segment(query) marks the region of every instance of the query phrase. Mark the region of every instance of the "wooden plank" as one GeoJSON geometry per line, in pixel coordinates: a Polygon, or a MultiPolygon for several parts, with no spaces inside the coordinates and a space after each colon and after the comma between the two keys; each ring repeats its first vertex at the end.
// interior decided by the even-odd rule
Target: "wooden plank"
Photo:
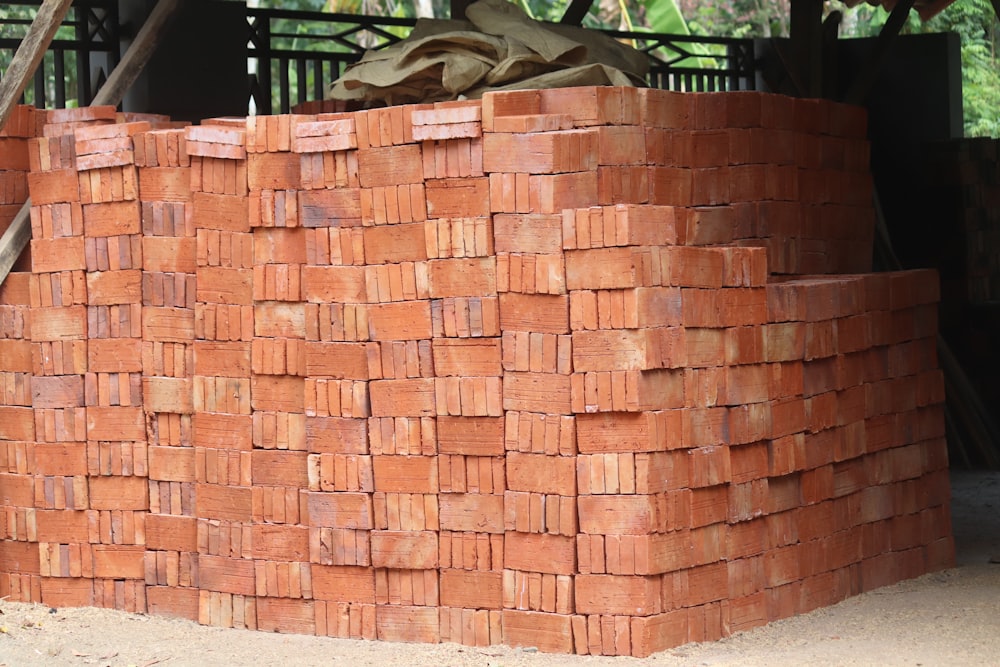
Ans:
{"type": "MultiPolygon", "coordinates": [[[[117,106],[150,58],[164,33],[168,23],[176,14],[182,0],[160,0],[157,4],[122,59],[92,101],[93,106],[117,106]]],[[[0,285],[5,280],[15,262],[31,238],[30,221],[30,200],[28,200],[15,217],[11,225],[0,239],[0,285]]],[[[73,0],[46,0],[45,5],[66,5],[57,21],[52,13],[52,34],[58,26],[73,0]]],[[[39,62],[51,39],[50,33],[44,43],[36,42],[39,62]]],[[[8,80],[16,78],[9,73],[15,68],[13,62],[7,75],[0,83],[0,90],[5,90],[4,85],[8,80]]],[[[37,65],[36,61],[24,76],[25,85],[37,65]]],[[[23,85],[10,97],[13,103],[20,95],[23,85]]],[[[0,105],[6,105],[7,91],[0,95],[0,105]]],[[[0,128],[6,120],[6,115],[0,115],[0,128]]],[[[43,6],[36,17],[36,23],[42,14],[43,6]]],[[[6,106],[0,106],[0,112],[4,112],[6,106]]],[[[28,42],[27,36],[21,46],[28,42]]],[[[20,46],[15,61],[21,52],[20,46]]]]}
{"type": "Polygon", "coordinates": [[[0,81],[0,128],[5,125],[13,109],[42,59],[55,34],[72,5],[72,0],[44,0],[25,36],[21,42],[4,76],[0,81]]]}

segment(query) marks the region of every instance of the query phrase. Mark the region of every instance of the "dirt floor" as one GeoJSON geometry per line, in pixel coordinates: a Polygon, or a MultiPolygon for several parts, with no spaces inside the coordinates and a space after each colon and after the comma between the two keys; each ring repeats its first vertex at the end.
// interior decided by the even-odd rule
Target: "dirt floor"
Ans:
{"type": "Polygon", "coordinates": [[[44,606],[0,601],[0,665],[97,665],[120,666],[183,665],[314,665],[387,666],[438,665],[500,667],[608,666],[835,665],[1000,665],[1000,564],[989,563],[992,558],[1000,559],[1000,473],[956,472],[952,474],[954,527],[958,552],[958,567],[856,596],[832,607],[781,621],[713,643],[685,645],[645,659],[556,656],[500,647],[481,649],[452,645],[422,645],[356,641],[211,628],[187,622],[95,609],[50,610],[44,606]]]}

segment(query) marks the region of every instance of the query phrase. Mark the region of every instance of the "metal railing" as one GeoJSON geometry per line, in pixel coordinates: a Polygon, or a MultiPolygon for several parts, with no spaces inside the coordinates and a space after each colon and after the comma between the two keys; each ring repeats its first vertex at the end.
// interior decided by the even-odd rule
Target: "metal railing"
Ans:
{"type": "MultiPolygon", "coordinates": [[[[119,61],[121,33],[117,0],[75,0],[71,9],[55,36],[21,101],[42,108],[58,108],[88,105],[108,74],[119,61]]],[[[41,0],[16,0],[0,5],[0,77],[5,70],[32,20],[41,0]]]]}
{"type": "Polygon", "coordinates": [[[647,54],[650,60],[650,70],[647,80],[650,87],[686,92],[720,92],[734,90],[754,90],[756,81],[756,70],[754,40],[750,38],[733,38],[616,31],[606,30],[605,34],[625,42],[630,42],[633,47],[647,54]]]}
{"type": "MultiPolygon", "coordinates": [[[[247,8],[248,113],[286,113],[298,103],[323,99],[330,84],[342,75],[346,66],[359,60],[366,51],[386,47],[406,37],[415,25],[416,19],[253,8],[247,8]]],[[[107,74],[119,60],[121,35],[117,0],[75,0],[72,11],[57,34],[22,101],[42,107],[86,106],[107,74]]],[[[681,91],[719,91],[755,88],[754,40],[610,31],[605,34],[631,44],[650,58],[649,86],[681,91]]],[[[0,77],[32,19],[40,0],[21,0],[0,5],[0,77]]]]}
{"type": "MultiPolygon", "coordinates": [[[[250,28],[251,97],[259,113],[287,112],[298,103],[323,98],[327,86],[339,77],[347,65],[360,59],[366,50],[381,48],[397,42],[407,35],[415,24],[415,19],[290,11],[250,8],[247,15],[250,28]],[[295,21],[295,33],[283,31],[275,27],[290,20],[295,21]]],[[[605,30],[605,34],[631,44],[650,58],[650,73],[647,81],[653,87],[692,92],[704,92],[754,89],[756,79],[753,39],[746,39],[673,35],[605,30]]]]}
{"type": "Polygon", "coordinates": [[[253,8],[247,8],[249,33],[248,62],[250,73],[250,98],[258,114],[287,113],[293,105],[306,101],[323,99],[327,86],[341,76],[347,64],[358,61],[366,50],[382,48],[399,41],[409,34],[415,24],[415,19],[253,8]],[[287,32],[288,26],[293,20],[296,32],[287,32]]]}

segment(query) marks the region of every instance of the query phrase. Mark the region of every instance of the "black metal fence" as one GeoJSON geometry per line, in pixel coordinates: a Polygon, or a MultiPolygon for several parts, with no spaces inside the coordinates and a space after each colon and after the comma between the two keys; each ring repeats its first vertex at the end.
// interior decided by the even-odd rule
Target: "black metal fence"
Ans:
{"type": "MultiPolygon", "coordinates": [[[[248,113],[285,113],[301,102],[323,99],[328,86],[342,74],[346,66],[360,59],[366,50],[382,48],[405,38],[416,23],[414,19],[253,8],[247,8],[248,113]]],[[[41,107],[83,106],[89,104],[104,78],[120,58],[121,32],[117,0],[78,0],[58,33],[22,101],[41,107]]],[[[670,35],[640,32],[605,31],[610,36],[627,42],[648,55],[650,62],[649,84],[654,87],[683,91],[718,91],[755,88],[754,40],[670,35]]],[[[24,0],[0,5],[0,77],[30,23],[40,0],[24,0]]]]}
{"type": "Polygon", "coordinates": [[[399,41],[409,34],[415,24],[415,19],[252,8],[247,8],[249,30],[248,61],[251,85],[251,102],[260,114],[287,113],[292,106],[305,101],[323,99],[326,88],[342,74],[346,66],[360,59],[366,50],[382,48],[399,41]]]}
{"type": "Polygon", "coordinates": [[[604,33],[616,39],[628,42],[634,47],[647,54],[650,60],[650,72],[647,80],[651,87],[686,92],[719,92],[733,90],[751,90],[755,88],[756,74],[753,39],[659,34],[655,33],[612,31],[608,30],[604,33]]]}
{"type": "MultiPolygon", "coordinates": [[[[414,19],[303,12],[251,8],[247,10],[250,29],[249,59],[251,66],[252,99],[259,113],[286,112],[294,105],[309,100],[322,99],[326,87],[340,76],[347,65],[358,60],[366,50],[385,47],[405,37],[416,23],[414,19]]],[[[753,39],[745,39],[689,36],[607,30],[605,34],[628,43],[646,54],[650,60],[649,84],[654,87],[682,91],[707,92],[755,88],[755,69],[753,39]]]]}
{"type": "MultiPolygon", "coordinates": [[[[31,84],[25,91],[21,101],[42,108],[57,108],[88,105],[107,76],[120,59],[121,34],[117,0],[76,0],[35,73],[31,84]]],[[[32,21],[41,0],[7,2],[0,5],[0,77],[7,66],[32,21]]]]}

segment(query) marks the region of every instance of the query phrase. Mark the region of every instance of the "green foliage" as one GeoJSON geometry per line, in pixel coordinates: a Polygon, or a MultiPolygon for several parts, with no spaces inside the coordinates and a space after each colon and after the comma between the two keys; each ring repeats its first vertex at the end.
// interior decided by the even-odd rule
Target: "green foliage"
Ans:
{"type": "Polygon", "coordinates": [[[1000,137],[1000,117],[997,112],[1000,107],[1000,75],[998,77],[996,51],[990,52],[979,43],[963,49],[963,83],[964,127],[966,136],[993,137],[1000,137]]]}
{"type": "Polygon", "coordinates": [[[681,9],[692,34],[743,38],[748,37],[774,37],[787,36],[789,9],[789,0],[680,0],[681,9]]]}
{"type": "Polygon", "coordinates": [[[921,32],[957,32],[962,42],[963,97],[964,127],[966,136],[981,136],[1000,137],[1000,58],[997,53],[1000,42],[1000,23],[989,0],[959,0],[921,27],[921,32]]]}
{"type": "Polygon", "coordinates": [[[644,0],[648,22],[654,32],[666,34],[690,34],[688,27],[679,7],[674,0],[644,0]]]}

